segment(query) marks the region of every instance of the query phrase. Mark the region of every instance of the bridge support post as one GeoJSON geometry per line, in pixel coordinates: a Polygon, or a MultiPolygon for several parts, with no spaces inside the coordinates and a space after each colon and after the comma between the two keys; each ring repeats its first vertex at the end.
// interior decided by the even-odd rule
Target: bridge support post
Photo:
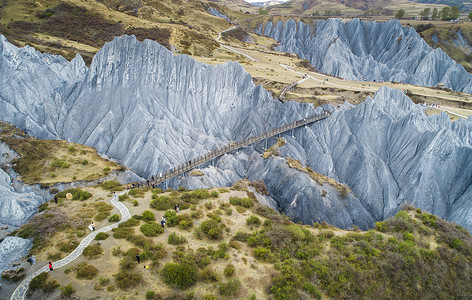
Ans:
{"type": "Polygon", "coordinates": [[[265,149],[267,149],[268,145],[268,141],[266,137],[265,142],[265,149]]]}

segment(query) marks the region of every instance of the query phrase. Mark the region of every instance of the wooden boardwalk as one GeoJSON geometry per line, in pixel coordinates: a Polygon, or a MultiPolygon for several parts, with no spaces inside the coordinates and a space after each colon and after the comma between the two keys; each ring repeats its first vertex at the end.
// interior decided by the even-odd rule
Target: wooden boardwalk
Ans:
{"type": "Polygon", "coordinates": [[[323,113],[307,117],[264,132],[245,139],[240,141],[232,142],[225,146],[209,152],[191,160],[174,168],[172,168],[161,174],[163,176],[153,176],[154,179],[149,179],[147,185],[158,185],[172,178],[187,172],[220,156],[246,146],[265,140],[269,138],[305,125],[325,119],[332,114],[328,111],[324,111],[323,113]]]}

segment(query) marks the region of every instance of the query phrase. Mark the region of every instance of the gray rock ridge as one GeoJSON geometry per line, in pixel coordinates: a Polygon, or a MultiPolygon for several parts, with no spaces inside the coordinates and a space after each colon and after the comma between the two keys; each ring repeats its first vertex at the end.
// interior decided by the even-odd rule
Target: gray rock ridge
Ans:
{"type": "Polygon", "coordinates": [[[290,157],[300,160],[302,164],[350,186],[354,193],[343,199],[337,190],[328,185],[320,186],[306,175],[287,166],[284,159],[273,157],[265,160],[260,157],[261,144],[240,152],[225,155],[213,166],[201,168],[205,176],[183,178],[174,182],[174,188],[181,185],[193,188],[199,188],[219,186],[229,186],[239,179],[263,179],[271,197],[277,201],[278,209],[294,220],[308,224],[325,221],[340,228],[350,228],[356,225],[363,229],[373,228],[374,222],[390,217],[398,211],[401,204],[407,202],[472,230],[472,118],[451,123],[447,114],[427,117],[421,106],[414,104],[403,92],[385,87],[378,91],[374,97],[353,108],[334,112],[332,116],[324,121],[310,125],[295,131],[294,138],[285,133],[286,144],[279,149],[282,157],[290,157]],[[326,192],[325,198],[320,194],[326,192]]]}
{"type": "Polygon", "coordinates": [[[0,244],[0,273],[7,268],[11,267],[12,262],[19,261],[28,253],[28,251],[32,244],[32,242],[28,240],[17,237],[7,236],[0,244]]]}
{"type": "MultiPolygon", "coordinates": [[[[176,56],[157,43],[149,40],[138,42],[134,36],[122,36],[107,44],[98,52],[81,80],[63,80],[45,63],[41,53],[34,52],[33,58],[23,56],[25,50],[9,45],[12,58],[4,57],[0,62],[2,74],[12,74],[3,77],[2,86],[8,86],[8,81],[14,81],[11,91],[1,94],[0,105],[6,109],[0,111],[0,117],[10,122],[40,138],[60,138],[94,147],[99,151],[119,160],[142,176],[151,176],[231,141],[243,138],[314,113],[310,105],[301,106],[293,103],[283,105],[274,100],[262,86],[255,86],[250,77],[239,64],[232,62],[216,66],[204,65],[184,55],[176,56]],[[14,58],[33,68],[45,69],[54,84],[43,84],[44,77],[37,78],[32,74],[13,69],[6,60],[14,58]],[[32,95],[27,91],[23,92],[25,85],[33,85],[38,95],[46,95],[39,102],[21,106],[17,104],[32,95]],[[36,85],[49,87],[43,91],[37,91],[36,85]]],[[[77,73],[78,67],[71,67],[78,62],[68,63],[58,59],[61,64],[61,70],[69,70],[70,74],[65,78],[78,78],[71,75],[77,73]]]]}
{"type": "Polygon", "coordinates": [[[208,10],[208,12],[214,16],[225,19],[227,22],[231,23],[231,20],[224,14],[220,12],[216,9],[214,7],[210,7],[208,10]]]}
{"type": "MultiPolygon", "coordinates": [[[[151,176],[229,142],[240,139],[317,112],[311,105],[290,102],[283,104],[276,101],[260,86],[255,86],[250,77],[236,62],[217,66],[207,66],[186,56],[174,56],[165,48],[152,41],[139,42],[132,36],[122,36],[107,44],[97,54],[80,80],[74,75],[79,68],[66,68],[71,64],[58,59],[61,69],[71,73],[64,80],[46,64],[39,53],[23,57],[21,49],[11,48],[9,57],[0,56],[0,82],[2,86],[0,104],[8,110],[0,110],[0,119],[13,119],[12,123],[42,138],[50,136],[89,145],[108,155],[124,162],[141,176],[151,176]],[[31,85],[33,90],[46,79],[11,67],[7,59],[15,59],[31,68],[45,68],[54,84],[47,85],[40,105],[28,97],[30,90],[23,87],[31,85]],[[14,90],[7,84],[14,81],[14,90]]],[[[336,111],[333,106],[324,108],[334,112],[328,119],[296,130],[294,136],[286,135],[287,144],[280,148],[283,157],[292,157],[315,170],[350,186],[354,193],[347,200],[339,199],[335,190],[318,186],[301,173],[287,168],[284,162],[275,158],[259,161],[260,145],[223,156],[212,166],[201,168],[205,176],[177,178],[170,182],[171,186],[202,187],[229,186],[239,179],[247,177],[252,180],[262,177],[281,211],[304,222],[323,221],[343,227],[355,225],[364,228],[395,213],[402,202],[407,201],[447,219],[452,219],[470,229],[471,212],[470,207],[472,119],[450,123],[446,114],[426,118],[421,107],[413,104],[401,91],[383,88],[374,97],[355,107],[336,111]],[[322,189],[327,189],[328,197],[319,197],[322,189]]]]}
{"type": "Polygon", "coordinates": [[[406,27],[396,20],[384,22],[368,22],[357,19],[346,21],[339,19],[331,19],[319,21],[310,25],[300,21],[296,23],[293,19],[284,23],[280,21],[276,23],[270,22],[255,29],[256,32],[273,38],[280,43],[276,49],[280,51],[297,53],[300,58],[308,60],[320,72],[347,79],[355,80],[398,81],[423,86],[434,86],[442,84],[456,91],[472,93],[472,74],[468,73],[464,68],[449,57],[440,49],[433,49],[420,37],[413,27],[406,27]]]}

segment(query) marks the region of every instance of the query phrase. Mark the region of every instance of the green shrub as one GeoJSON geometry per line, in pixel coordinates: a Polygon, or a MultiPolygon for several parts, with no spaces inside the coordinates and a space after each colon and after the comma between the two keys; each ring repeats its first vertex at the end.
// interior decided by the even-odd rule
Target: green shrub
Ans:
{"type": "Polygon", "coordinates": [[[73,200],[85,200],[89,199],[92,195],[91,193],[84,191],[78,188],[71,188],[58,193],[55,195],[59,198],[66,198],[67,193],[71,193],[73,198],[73,200]]]}
{"type": "Polygon", "coordinates": [[[154,222],[151,222],[141,225],[140,230],[145,236],[152,236],[150,237],[156,236],[163,233],[164,231],[164,229],[158,224],[154,222]]]}
{"type": "Polygon", "coordinates": [[[90,245],[85,248],[84,249],[82,253],[84,256],[91,259],[96,258],[102,254],[103,254],[103,249],[102,249],[100,244],[98,243],[94,245],[90,245]]]}
{"type": "Polygon", "coordinates": [[[108,180],[110,181],[104,181],[101,185],[101,186],[103,189],[112,191],[121,190],[118,188],[122,186],[121,185],[119,182],[112,180],[108,180]]]}
{"type": "Polygon", "coordinates": [[[209,191],[205,189],[199,189],[192,191],[191,196],[196,199],[206,199],[212,197],[209,191]]]}
{"type": "Polygon", "coordinates": [[[263,247],[256,247],[258,248],[254,249],[254,253],[255,257],[264,260],[268,260],[271,258],[272,254],[271,250],[267,248],[263,247]]]}
{"type": "Polygon", "coordinates": [[[108,218],[108,221],[111,222],[118,222],[120,220],[120,216],[119,215],[115,213],[116,214],[114,214],[108,218]]]}
{"type": "Polygon", "coordinates": [[[303,288],[303,290],[310,294],[313,298],[317,299],[321,299],[322,295],[321,294],[315,285],[311,283],[305,283],[302,288],[303,288]]]}
{"type": "Polygon", "coordinates": [[[58,249],[62,252],[69,253],[76,249],[78,247],[79,243],[78,241],[64,241],[57,244],[58,249]]]}
{"type": "Polygon", "coordinates": [[[82,263],[77,266],[77,272],[76,277],[79,279],[85,279],[90,280],[94,278],[95,278],[98,273],[98,269],[92,265],[90,265],[86,263],[82,263]]]}
{"type": "Polygon", "coordinates": [[[249,198],[248,198],[230,197],[230,201],[229,199],[230,204],[243,207],[248,208],[252,207],[255,201],[249,198]]]}
{"type": "Polygon", "coordinates": [[[153,291],[147,291],[145,295],[146,299],[147,300],[154,300],[156,296],[156,293],[153,291]]]}
{"type": "Polygon", "coordinates": [[[116,284],[120,289],[125,290],[136,287],[137,286],[141,283],[143,282],[142,275],[139,273],[135,272],[131,270],[127,270],[121,269],[118,273],[114,275],[116,284]]]}
{"type": "Polygon", "coordinates": [[[51,163],[51,164],[53,167],[62,168],[68,168],[70,165],[71,164],[61,159],[55,158],[51,163]]]}
{"type": "Polygon", "coordinates": [[[229,264],[225,267],[224,272],[224,273],[226,277],[230,277],[234,275],[235,271],[235,269],[234,265],[230,264],[229,264]]]}
{"type": "Polygon", "coordinates": [[[213,239],[220,239],[223,235],[223,231],[222,227],[218,224],[218,222],[212,219],[211,220],[207,220],[201,223],[201,229],[203,233],[205,233],[208,238],[213,239]]]}
{"type": "Polygon", "coordinates": [[[69,284],[68,285],[61,287],[58,288],[61,290],[61,296],[66,297],[71,297],[77,291],[71,286],[73,285],[69,284]]]}
{"type": "Polygon", "coordinates": [[[85,159],[81,161],[82,166],[83,165],[87,165],[88,164],[88,160],[85,159]]]}
{"type": "Polygon", "coordinates": [[[218,300],[218,298],[216,296],[212,295],[206,295],[201,299],[204,300],[218,300]]]}
{"type": "Polygon", "coordinates": [[[135,218],[134,219],[134,215],[133,218],[128,219],[128,220],[123,222],[118,225],[118,228],[133,227],[134,227],[140,224],[140,223],[139,219],[135,218]]]}
{"type": "Polygon", "coordinates": [[[109,278],[100,277],[98,278],[99,280],[99,285],[101,286],[105,286],[109,284],[110,280],[109,278]]]}
{"type": "Polygon", "coordinates": [[[197,278],[197,271],[196,267],[190,264],[184,262],[179,264],[173,263],[166,263],[161,272],[164,282],[172,286],[185,289],[191,286],[196,282],[197,278]]]}
{"type": "Polygon", "coordinates": [[[104,212],[99,212],[94,218],[95,221],[100,222],[106,219],[111,213],[112,212],[106,211],[102,211],[104,212]]]}
{"type": "Polygon", "coordinates": [[[124,193],[126,194],[120,195],[118,196],[118,200],[122,202],[123,201],[125,201],[131,198],[129,197],[128,193],[124,193]]]}
{"type": "Polygon", "coordinates": [[[135,198],[142,198],[144,195],[144,191],[145,193],[144,189],[138,188],[134,188],[136,189],[132,189],[127,193],[131,196],[135,198]]]}
{"type": "Polygon", "coordinates": [[[148,221],[154,221],[155,219],[155,214],[152,212],[148,210],[145,210],[142,215],[143,219],[143,220],[148,221]]]}
{"type": "Polygon", "coordinates": [[[179,236],[174,232],[173,232],[169,234],[168,239],[168,243],[170,244],[177,245],[182,244],[186,242],[186,238],[183,236],[179,236]]]}
{"type": "Polygon", "coordinates": [[[375,225],[375,229],[380,232],[387,232],[388,228],[387,224],[384,222],[376,222],[375,225]]]}
{"type": "Polygon", "coordinates": [[[220,283],[218,286],[219,293],[226,296],[235,296],[239,294],[240,283],[239,279],[233,279],[225,283],[220,283]]]}
{"type": "Polygon", "coordinates": [[[210,193],[210,197],[214,198],[218,198],[219,197],[219,193],[217,191],[213,191],[210,193]]]}
{"type": "Polygon", "coordinates": [[[259,226],[261,224],[261,220],[256,216],[252,215],[246,219],[246,224],[249,225],[255,225],[259,226]]]}
{"type": "Polygon", "coordinates": [[[106,240],[109,236],[109,234],[104,232],[102,232],[98,233],[95,237],[95,240],[106,240]]]}
{"type": "Polygon", "coordinates": [[[49,294],[55,291],[60,285],[56,280],[48,280],[49,278],[49,273],[43,272],[32,279],[29,285],[27,294],[30,295],[37,290],[42,290],[44,293],[49,294]]]}
{"type": "Polygon", "coordinates": [[[203,280],[215,282],[219,281],[218,280],[218,276],[214,270],[210,267],[207,267],[203,269],[200,274],[200,278],[203,280]]]}
{"type": "Polygon", "coordinates": [[[133,201],[133,206],[138,206],[139,204],[140,203],[136,200],[133,201]]]}
{"type": "Polygon", "coordinates": [[[150,207],[155,209],[158,210],[166,210],[171,209],[173,208],[173,204],[170,198],[166,196],[158,196],[150,202],[150,207]]]}

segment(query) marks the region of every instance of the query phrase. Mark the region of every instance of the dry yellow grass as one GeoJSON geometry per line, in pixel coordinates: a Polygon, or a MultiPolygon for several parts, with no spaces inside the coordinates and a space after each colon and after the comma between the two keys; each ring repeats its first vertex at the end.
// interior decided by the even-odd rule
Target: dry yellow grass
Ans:
{"type": "Polygon", "coordinates": [[[323,186],[326,183],[337,189],[340,193],[344,199],[351,191],[348,186],[338,182],[335,180],[325,175],[315,172],[309,167],[303,167],[300,161],[296,160],[292,158],[288,157],[286,163],[291,167],[310,176],[314,181],[323,186]]]}
{"type": "Polygon", "coordinates": [[[278,156],[279,156],[278,149],[280,147],[284,145],[285,145],[285,140],[282,138],[278,138],[277,142],[264,152],[262,156],[266,159],[267,158],[273,155],[278,156]]]}
{"type": "Polygon", "coordinates": [[[2,122],[0,132],[1,140],[6,143],[16,152],[20,155],[20,158],[13,160],[14,168],[19,174],[23,182],[31,184],[38,183],[47,186],[62,182],[69,182],[81,180],[92,180],[106,176],[109,172],[124,168],[117,164],[100,156],[94,148],[61,140],[41,140],[29,137],[22,132],[7,123],[2,122]]]}

